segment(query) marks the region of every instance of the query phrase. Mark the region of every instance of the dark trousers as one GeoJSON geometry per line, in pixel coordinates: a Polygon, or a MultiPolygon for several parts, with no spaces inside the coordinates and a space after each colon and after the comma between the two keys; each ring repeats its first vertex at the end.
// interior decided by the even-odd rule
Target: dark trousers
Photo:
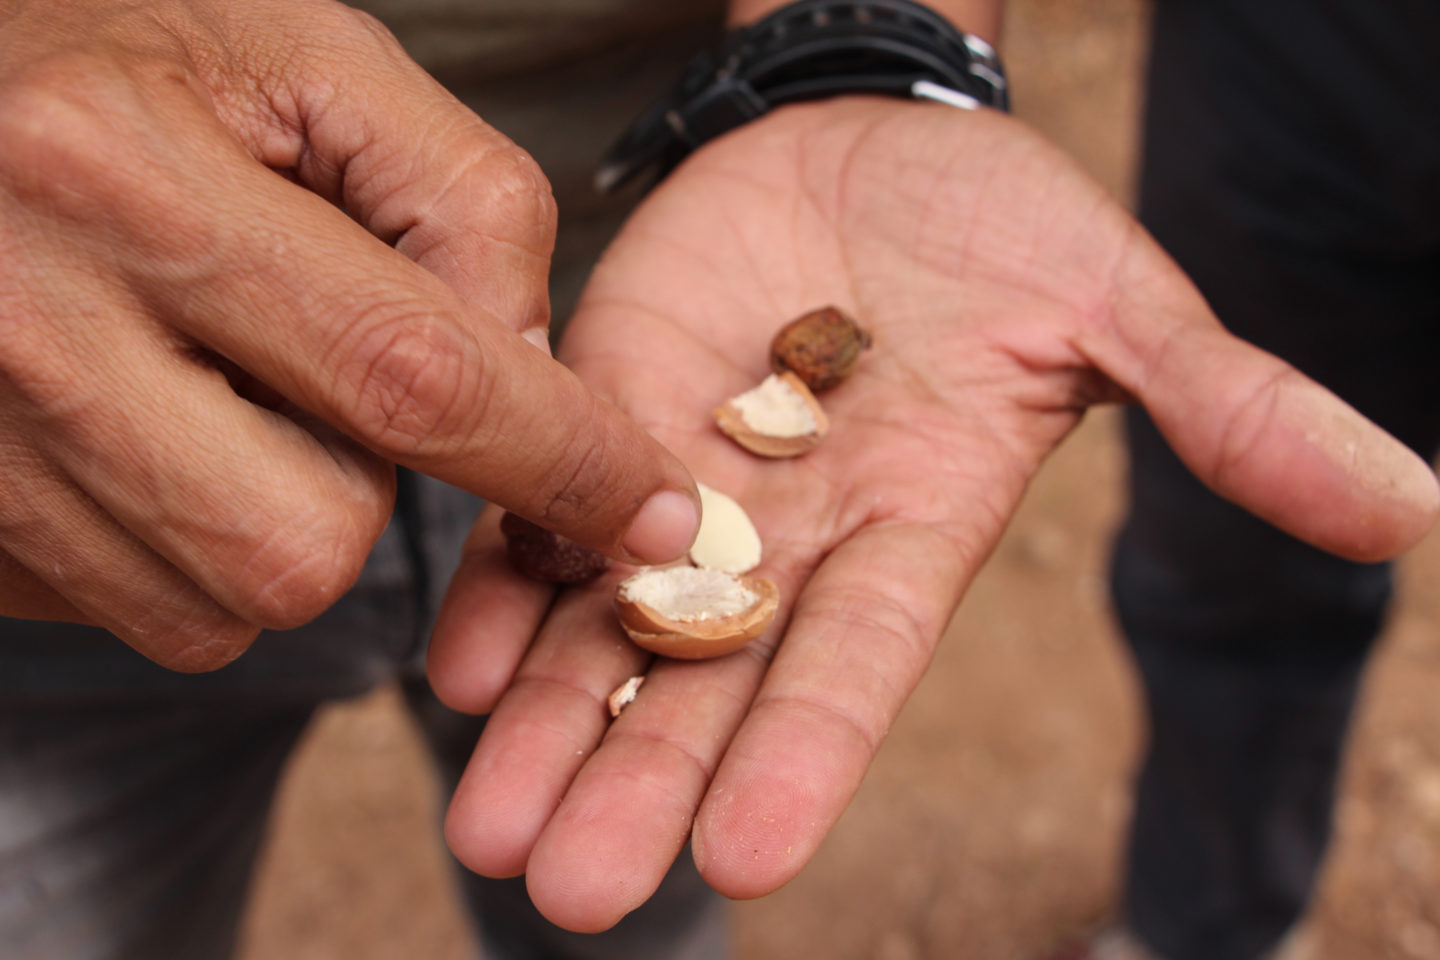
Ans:
{"type": "MultiPolygon", "coordinates": [[[[264,633],[247,654],[217,673],[193,676],[164,671],[93,627],[0,619],[0,958],[19,960],[221,960],[231,954],[274,792],[293,747],[319,705],[398,680],[435,761],[441,798],[449,799],[485,721],[449,711],[431,695],[419,669],[429,623],[479,503],[435,481],[403,472],[396,516],[372,553],[357,588],[314,623],[287,633],[264,633]]],[[[491,881],[455,867],[486,960],[617,960],[652,956],[676,960],[720,960],[728,955],[728,910],[685,855],[670,871],[655,897],[603,935],[572,934],[546,922],[529,902],[523,878],[491,881]]]]}
{"type": "MultiPolygon", "coordinates": [[[[1318,379],[1427,458],[1440,444],[1440,159],[1440,4],[1421,2],[1315,2],[1311,0],[1163,0],[1156,6],[1140,203],[1142,220],[1197,284],[1227,327],[1318,379]]],[[[1114,548],[1113,589],[1118,615],[1144,682],[1151,737],[1139,779],[1128,861],[1127,920],[1140,937],[1169,960],[1254,960],[1275,946],[1305,910],[1328,840],[1343,742],[1364,667],[1392,595],[1390,566],[1353,564],[1311,549],[1214,496],[1185,471],[1144,413],[1126,415],[1132,465],[1129,511],[1114,548]]]]}

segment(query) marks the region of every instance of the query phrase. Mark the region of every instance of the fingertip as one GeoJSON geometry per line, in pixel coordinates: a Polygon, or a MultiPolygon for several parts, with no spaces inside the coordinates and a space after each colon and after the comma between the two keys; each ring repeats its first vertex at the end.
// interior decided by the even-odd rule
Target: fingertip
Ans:
{"type": "Polygon", "coordinates": [[[198,618],[204,625],[197,627],[194,622],[185,622],[158,638],[130,625],[104,624],[138,651],[164,668],[178,673],[199,674],[215,672],[231,664],[250,648],[261,632],[260,628],[222,611],[216,619],[204,616],[198,618]]]}
{"type": "Polygon", "coordinates": [[[474,715],[490,713],[509,686],[554,597],[554,586],[525,578],[510,568],[494,527],[499,511],[487,511],[448,587],[437,616],[426,655],[427,678],[438,699],[453,710],[474,715]]]}
{"type": "Polygon", "coordinates": [[[737,900],[757,899],[775,892],[799,874],[814,852],[814,845],[803,841],[804,832],[773,808],[758,813],[723,795],[708,797],[697,816],[691,840],[692,855],[698,870],[706,882],[723,896],[737,900]]]}
{"type": "Polygon", "coordinates": [[[1417,500],[1415,524],[1415,534],[1410,546],[1414,545],[1430,533],[1440,519],[1440,479],[1429,464],[1416,455],[1415,462],[1422,472],[1424,480],[1423,486],[1417,482],[1417,490],[1421,491],[1417,500]]]}
{"type": "Polygon", "coordinates": [[[1440,517],[1440,481],[1431,465],[1413,451],[1396,440],[1391,440],[1399,449],[1399,458],[1403,464],[1398,471],[1399,498],[1412,515],[1412,545],[1427,534],[1440,517]]]}
{"type": "Polygon", "coordinates": [[[479,564],[475,557],[465,557],[439,609],[426,654],[426,671],[429,684],[436,697],[447,707],[461,713],[476,715],[490,713],[508,684],[518,661],[489,655],[478,649],[478,632],[473,628],[476,621],[490,613],[470,587],[474,582],[473,568],[479,564]]]}
{"type": "Polygon", "coordinates": [[[624,827],[616,828],[581,847],[573,846],[563,826],[557,833],[549,830],[539,838],[526,866],[527,889],[537,910],[550,922],[572,932],[589,934],[605,932],[646,903],[655,893],[678,852],[668,841],[659,844],[666,855],[656,859],[654,846],[642,841],[631,843],[636,836],[624,827]]]}
{"type": "Polygon", "coordinates": [[[673,489],[665,489],[651,495],[634,517],[623,539],[622,546],[631,557],[641,562],[653,564],[669,562],[686,553],[694,542],[700,523],[700,506],[697,494],[673,489]]]}
{"type": "Polygon", "coordinates": [[[458,790],[448,806],[444,820],[443,831],[447,846],[458,861],[471,872],[493,879],[504,879],[524,874],[529,850],[529,844],[503,842],[502,832],[494,829],[493,818],[485,816],[483,810],[478,809],[465,792],[458,790]]]}
{"type": "Polygon", "coordinates": [[[617,906],[614,901],[608,900],[597,906],[592,890],[580,884],[567,883],[563,877],[556,877],[545,871],[526,870],[527,890],[536,909],[553,925],[575,933],[590,934],[601,933],[612,928],[639,904],[617,906]]]}
{"type": "MultiPolygon", "coordinates": [[[[840,815],[853,790],[836,791],[833,784],[845,781],[845,750],[840,744],[846,735],[796,723],[797,718],[771,715],[738,736],[696,815],[691,843],[696,865],[705,881],[720,893],[734,899],[752,899],[772,894],[797,876],[814,855],[822,839],[840,815]]],[[[856,785],[863,770],[863,766],[853,774],[856,785]]]]}
{"type": "Polygon", "coordinates": [[[1361,475],[1356,484],[1363,490],[1373,490],[1376,496],[1378,520],[1361,526],[1354,543],[1343,545],[1338,551],[1359,562],[1380,562],[1394,558],[1414,547],[1430,533],[1440,516],[1440,483],[1431,465],[1394,437],[1376,432],[1369,445],[1372,449],[1353,469],[1361,475]]]}
{"type": "Polygon", "coordinates": [[[1268,485],[1255,483],[1248,495],[1270,486],[1277,500],[1256,511],[1321,548],[1363,563],[1390,560],[1414,546],[1430,531],[1440,513],[1440,490],[1433,469],[1413,451],[1321,385],[1296,378],[1272,408],[1285,428],[1256,446],[1277,459],[1267,469],[1284,469],[1293,476],[1276,475],[1268,485]],[[1285,431],[1303,439],[1305,447],[1286,457],[1285,431]]]}

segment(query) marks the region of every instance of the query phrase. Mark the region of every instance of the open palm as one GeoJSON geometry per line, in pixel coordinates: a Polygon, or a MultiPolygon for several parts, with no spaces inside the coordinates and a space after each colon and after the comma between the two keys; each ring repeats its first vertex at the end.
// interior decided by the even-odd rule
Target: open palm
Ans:
{"type": "Polygon", "coordinates": [[[1145,403],[1184,460],[1216,490],[1320,546],[1367,560],[1396,553],[1419,537],[1435,514],[1436,488],[1424,464],[1292,368],[1225,335],[1188,282],[1112,199],[1055,149],[1007,117],[858,99],[785,110],[705,148],[646,199],[599,265],[563,345],[561,359],[678,454],[700,481],[735,496],[753,517],[767,550],[760,572],[780,585],[782,612],[768,634],[737,654],[706,662],[656,661],[626,642],[608,609],[618,571],[594,586],[552,594],[505,569],[492,516],[480,523],[432,644],[431,679],[445,700],[465,710],[496,710],[453,803],[447,827],[452,848],[469,867],[493,876],[527,872],[532,896],[545,915],[570,929],[603,930],[645,899],[689,839],[704,877],[723,894],[745,897],[771,892],[801,869],[852,795],[967,586],[995,545],[1035,471],[1094,401],[1133,398],[1145,403]],[[833,426],[817,448],[797,460],[768,461],[747,454],[716,430],[709,411],[767,374],[769,340],[786,319],[832,302],[856,316],[876,341],[851,380],[821,397],[833,426]],[[611,724],[602,701],[628,675],[648,674],[638,701],[611,724]]]}

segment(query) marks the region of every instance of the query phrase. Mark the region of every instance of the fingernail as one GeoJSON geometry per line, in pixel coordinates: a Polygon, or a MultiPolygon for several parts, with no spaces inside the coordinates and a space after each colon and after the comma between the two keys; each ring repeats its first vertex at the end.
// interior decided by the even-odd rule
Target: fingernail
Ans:
{"type": "Polygon", "coordinates": [[[538,326],[529,328],[521,333],[522,337],[540,349],[548,356],[553,356],[550,346],[548,328],[538,326]]]}
{"type": "Polygon", "coordinates": [[[644,562],[659,563],[675,559],[689,549],[695,538],[699,523],[698,505],[687,495],[678,491],[664,490],[651,496],[637,513],[623,541],[624,548],[634,557],[644,562]]]}

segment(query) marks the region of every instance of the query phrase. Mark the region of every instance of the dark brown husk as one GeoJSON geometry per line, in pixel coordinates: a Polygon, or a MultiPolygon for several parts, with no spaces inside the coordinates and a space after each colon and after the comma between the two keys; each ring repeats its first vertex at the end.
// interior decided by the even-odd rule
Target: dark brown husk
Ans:
{"type": "Polygon", "coordinates": [[[793,371],[813,391],[820,391],[834,387],[853,373],[862,353],[872,345],[871,337],[857,322],[836,307],[828,306],[799,317],[781,329],[772,342],[771,365],[775,372],[793,371]]]}
{"type": "Polygon", "coordinates": [[[539,581],[560,584],[577,584],[590,581],[604,573],[610,562],[606,556],[543,528],[515,514],[507,512],[502,518],[500,526],[507,543],[507,553],[512,566],[523,575],[539,581]]]}

